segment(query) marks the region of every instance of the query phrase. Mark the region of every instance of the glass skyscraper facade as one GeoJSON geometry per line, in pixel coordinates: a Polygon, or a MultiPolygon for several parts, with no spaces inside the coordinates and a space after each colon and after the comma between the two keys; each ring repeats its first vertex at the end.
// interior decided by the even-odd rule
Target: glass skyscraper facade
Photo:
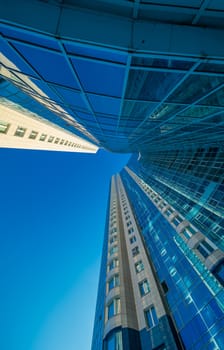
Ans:
{"type": "Polygon", "coordinates": [[[127,167],[112,179],[109,199],[93,339],[92,350],[173,350],[177,349],[198,350],[220,350],[224,348],[224,297],[223,293],[224,269],[223,241],[224,227],[224,79],[224,5],[218,0],[196,0],[112,1],[108,0],[90,1],[19,1],[9,0],[2,7],[2,18],[0,22],[1,68],[0,92],[4,99],[12,101],[96,145],[113,152],[134,153],[127,167]]]}
{"type": "Polygon", "coordinates": [[[197,226],[193,224],[190,218],[179,211],[178,200],[173,201],[163,193],[159,193],[155,185],[151,186],[149,179],[145,181],[134,172],[139,170],[136,165],[136,160],[134,156],[126,168],[118,175],[112,178],[104,244],[97,305],[93,338],[92,350],[153,349],[222,349],[224,345],[224,253],[218,246],[212,236],[208,238],[207,231],[200,230],[197,226]]]}
{"type": "Polygon", "coordinates": [[[219,1],[156,1],[118,1],[100,0],[96,2],[90,1],[54,1],[47,3],[40,1],[19,1],[9,0],[6,6],[2,6],[2,19],[0,23],[1,67],[1,74],[20,89],[56,115],[63,121],[70,124],[70,129],[82,133],[94,143],[114,152],[134,152],[172,148],[174,144],[191,147],[196,144],[204,145],[208,138],[215,143],[222,139],[223,131],[223,92],[224,86],[223,63],[224,52],[223,7],[219,1]],[[27,11],[21,11],[24,5],[27,11]]]}

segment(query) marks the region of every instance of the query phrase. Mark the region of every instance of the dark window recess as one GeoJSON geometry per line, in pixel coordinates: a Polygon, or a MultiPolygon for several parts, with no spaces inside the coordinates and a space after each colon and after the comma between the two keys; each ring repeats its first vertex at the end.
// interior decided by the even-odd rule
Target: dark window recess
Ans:
{"type": "Polygon", "coordinates": [[[166,282],[164,281],[162,281],[161,284],[162,288],[164,293],[166,294],[168,291],[169,290],[166,282]]]}
{"type": "Polygon", "coordinates": [[[165,344],[161,344],[163,345],[160,345],[152,349],[153,350],[165,350],[166,349],[165,344]]]}

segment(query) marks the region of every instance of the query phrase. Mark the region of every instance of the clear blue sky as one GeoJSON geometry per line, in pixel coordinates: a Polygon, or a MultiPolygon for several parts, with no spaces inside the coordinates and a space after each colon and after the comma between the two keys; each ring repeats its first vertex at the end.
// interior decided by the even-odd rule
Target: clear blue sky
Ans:
{"type": "Polygon", "coordinates": [[[1,169],[0,174],[1,186],[0,209],[1,216],[0,235],[0,273],[1,277],[0,300],[0,350],[86,350],[90,349],[100,262],[110,177],[121,169],[127,162],[129,155],[122,155],[114,154],[101,150],[95,155],[55,152],[0,149],[1,169]]]}

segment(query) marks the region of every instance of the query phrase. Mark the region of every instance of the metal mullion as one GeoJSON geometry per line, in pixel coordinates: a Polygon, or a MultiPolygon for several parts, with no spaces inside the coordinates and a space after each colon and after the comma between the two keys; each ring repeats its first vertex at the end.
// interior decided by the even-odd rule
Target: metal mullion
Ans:
{"type": "Polygon", "coordinates": [[[194,24],[194,25],[198,23],[203,13],[206,8],[206,7],[210,1],[211,0],[202,0],[202,2],[199,9],[198,10],[193,20],[192,19],[192,24],[194,24]]]}
{"type": "Polygon", "coordinates": [[[81,83],[77,74],[74,67],[72,65],[70,60],[67,56],[64,46],[60,41],[58,41],[64,56],[67,62],[72,74],[76,81],[81,91],[81,95],[82,95],[86,103],[89,108],[90,111],[94,117],[97,125],[98,126],[100,131],[102,132],[102,130],[98,122],[94,112],[92,109],[92,108],[85,93],[81,83]]]}
{"type": "Polygon", "coordinates": [[[123,88],[122,95],[120,101],[120,108],[118,116],[117,127],[115,133],[117,134],[120,122],[121,116],[122,111],[124,103],[125,95],[126,90],[129,77],[129,73],[130,69],[131,61],[132,58],[130,54],[129,53],[125,71],[125,75],[123,84],[123,88]]]}
{"type": "MultiPolygon", "coordinates": [[[[87,48],[85,47],[92,49],[93,47],[97,47],[98,50],[103,52],[108,51],[106,52],[117,53],[117,52],[119,53],[127,55],[127,50],[126,50],[119,48],[113,48],[102,43],[94,44],[87,42],[83,42],[79,40],[71,39],[60,38],[60,40],[63,45],[70,44],[74,44],[74,43],[82,47],[87,48]]],[[[125,65],[125,63],[122,64],[125,65]]]]}
{"type": "Polygon", "coordinates": [[[133,19],[137,19],[138,17],[139,8],[141,8],[140,0],[134,0],[133,9],[133,16],[132,14],[133,19]]]}
{"type": "MultiPolygon", "coordinates": [[[[41,45],[36,43],[32,43],[25,41],[22,39],[13,38],[6,36],[3,37],[9,42],[13,44],[17,44],[18,43],[23,45],[27,47],[37,48],[47,52],[58,54],[61,54],[61,52],[54,48],[50,48],[45,46],[41,46],[41,45]]],[[[56,41],[57,43],[57,40],[56,41]]]]}
{"type": "Polygon", "coordinates": [[[77,54],[66,53],[67,57],[71,58],[70,59],[74,58],[78,60],[89,61],[97,63],[99,63],[111,66],[120,67],[124,68],[126,64],[126,63],[117,62],[113,61],[106,60],[102,58],[99,58],[87,56],[83,56],[79,54],[75,55],[77,54]]]}

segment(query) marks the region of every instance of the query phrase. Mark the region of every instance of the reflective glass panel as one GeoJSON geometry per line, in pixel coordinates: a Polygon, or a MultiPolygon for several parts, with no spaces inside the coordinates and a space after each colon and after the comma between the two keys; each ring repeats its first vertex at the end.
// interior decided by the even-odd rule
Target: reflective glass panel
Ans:
{"type": "Polygon", "coordinates": [[[28,47],[19,43],[15,44],[15,46],[18,50],[28,61],[46,81],[79,89],[78,85],[72,73],[72,71],[67,63],[65,58],[61,54],[57,54],[46,50],[42,50],[35,47],[28,47]]]}
{"type": "Polygon", "coordinates": [[[80,60],[78,59],[72,59],[73,64],[77,72],[83,87],[86,92],[92,92],[112,96],[119,97],[122,95],[124,76],[125,70],[120,67],[116,67],[112,65],[96,63],[96,62],[80,60]]]}

